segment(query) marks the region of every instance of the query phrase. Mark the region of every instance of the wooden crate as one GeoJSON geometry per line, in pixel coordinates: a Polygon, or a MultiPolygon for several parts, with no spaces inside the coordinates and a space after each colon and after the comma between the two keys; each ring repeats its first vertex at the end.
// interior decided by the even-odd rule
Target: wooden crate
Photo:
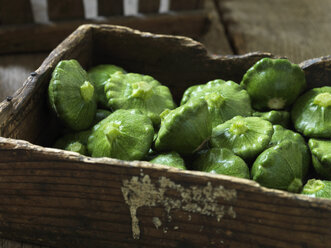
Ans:
{"type": "MultiPolygon", "coordinates": [[[[239,247],[328,247],[331,242],[331,200],[309,198],[309,197],[261,187],[253,181],[226,176],[193,171],[184,171],[137,161],[130,162],[107,158],[92,158],[61,150],[43,147],[49,146],[59,130],[47,106],[47,89],[52,71],[59,61],[65,59],[77,59],[85,69],[101,63],[115,63],[129,71],[152,75],[170,88],[177,102],[187,86],[219,78],[239,82],[246,70],[258,60],[271,54],[256,53],[237,56],[210,56],[201,44],[188,38],[147,33],[123,27],[106,25],[83,25],[56,48],[47,58],[35,73],[31,75],[13,97],[0,103],[0,167],[0,237],[56,247],[239,247]]],[[[301,66],[304,70],[310,88],[331,80],[331,58],[320,58],[303,62],[301,66]]]]}

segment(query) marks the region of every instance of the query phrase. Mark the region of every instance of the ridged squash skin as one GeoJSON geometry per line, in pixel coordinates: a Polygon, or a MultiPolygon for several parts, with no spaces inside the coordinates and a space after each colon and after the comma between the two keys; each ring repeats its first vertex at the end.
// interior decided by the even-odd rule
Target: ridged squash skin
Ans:
{"type": "Polygon", "coordinates": [[[311,197],[327,198],[331,199],[331,181],[322,180],[314,179],[310,179],[305,185],[302,190],[301,194],[307,195],[311,197]]]}
{"type": "Polygon", "coordinates": [[[260,111],[273,110],[280,110],[289,107],[306,88],[306,83],[304,71],[297,65],[291,63],[286,59],[279,59],[263,58],[251,67],[245,74],[242,79],[241,84],[247,91],[251,99],[253,108],[260,111]]]}
{"type": "Polygon", "coordinates": [[[162,120],[155,144],[155,151],[175,151],[182,155],[188,155],[192,154],[200,148],[205,143],[209,140],[212,130],[212,125],[206,101],[202,100],[193,100],[173,110],[166,110],[161,115],[162,120]]]}
{"type": "Polygon", "coordinates": [[[96,101],[94,84],[90,82],[86,72],[76,60],[63,60],[58,63],[53,72],[51,80],[48,89],[48,97],[51,108],[55,112],[57,116],[66,126],[75,131],[81,131],[89,128],[92,124],[94,120],[97,106],[96,101]]]}
{"type": "Polygon", "coordinates": [[[259,112],[257,111],[253,112],[252,116],[259,117],[266,120],[270,122],[274,125],[280,125],[284,127],[285,128],[289,128],[290,126],[290,112],[286,111],[272,110],[271,111],[265,112],[259,112]]]}
{"type": "Polygon", "coordinates": [[[279,189],[297,193],[301,191],[302,186],[303,174],[302,175],[303,170],[302,165],[304,161],[304,158],[299,148],[295,142],[288,141],[284,141],[277,145],[267,149],[260,154],[255,161],[251,169],[251,173],[252,179],[256,181],[261,185],[270,188],[279,189]]]}
{"type": "Polygon", "coordinates": [[[310,90],[297,99],[292,108],[291,115],[292,121],[296,130],[303,134],[307,137],[314,138],[326,138],[331,139],[331,87],[329,86],[319,88],[315,88],[310,90]]]}
{"type": "Polygon", "coordinates": [[[211,146],[213,147],[230,149],[235,154],[239,156],[246,161],[251,161],[255,159],[264,149],[266,149],[273,133],[273,128],[270,122],[258,117],[245,117],[237,116],[214,128],[213,127],[211,142],[211,146]]]}
{"type": "Polygon", "coordinates": [[[232,81],[225,81],[218,79],[201,85],[195,85],[188,88],[184,93],[183,97],[181,101],[181,105],[185,104],[190,100],[198,99],[202,99],[206,100],[211,117],[213,128],[220,124],[238,115],[243,116],[251,116],[252,112],[250,98],[247,92],[238,84],[232,81]]]}
{"type": "Polygon", "coordinates": [[[180,169],[186,169],[184,159],[176,152],[168,152],[170,153],[165,153],[156,155],[154,158],[149,161],[150,162],[156,164],[166,165],[180,169]]]}
{"type": "Polygon", "coordinates": [[[311,162],[311,157],[309,148],[305,140],[302,135],[291,130],[285,128],[279,125],[274,125],[273,128],[274,131],[270,141],[269,146],[274,146],[279,144],[285,141],[290,141],[297,145],[303,157],[303,162],[302,166],[303,170],[303,178],[307,177],[308,172],[311,162]]]}
{"type": "Polygon", "coordinates": [[[312,156],[313,165],[315,170],[320,177],[329,180],[331,180],[331,140],[330,140],[309,139],[308,143],[312,156]]]}
{"type": "Polygon", "coordinates": [[[91,133],[90,129],[85,131],[82,131],[73,133],[69,133],[57,139],[54,144],[53,147],[70,151],[77,152],[83,155],[88,155],[87,148],[87,144],[88,138],[91,133]]]}
{"type": "Polygon", "coordinates": [[[137,109],[149,116],[155,125],[160,124],[160,119],[159,115],[166,109],[172,109],[176,106],[174,102],[169,88],[161,84],[151,76],[134,73],[123,74],[122,72],[115,72],[107,81],[105,85],[105,91],[109,107],[114,110],[121,109],[137,109]]]}
{"type": "Polygon", "coordinates": [[[108,157],[126,160],[140,160],[146,156],[151,146],[153,140],[154,132],[153,126],[151,120],[147,116],[136,110],[117,110],[101,121],[93,127],[92,132],[88,140],[88,150],[92,157],[108,157]]]}
{"type": "Polygon", "coordinates": [[[118,71],[123,72],[121,73],[126,73],[126,71],[122,68],[118,66],[109,64],[102,64],[93,67],[88,70],[88,75],[91,81],[94,83],[96,92],[97,101],[102,107],[106,108],[108,107],[108,103],[105,92],[104,93],[104,88],[107,81],[111,76],[113,74],[118,71]]]}
{"type": "Polygon", "coordinates": [[[211,148],[213,149],[205,150],[199,152],[197,157],[193,163],[193,169],[196,170],[213,173],[216,174],[220,174],[249,179],[250,177],[249,169],[247,165],[244,160],[237,156],[230,150],[225,148],[221,149],[217,148],[211,148]]]}

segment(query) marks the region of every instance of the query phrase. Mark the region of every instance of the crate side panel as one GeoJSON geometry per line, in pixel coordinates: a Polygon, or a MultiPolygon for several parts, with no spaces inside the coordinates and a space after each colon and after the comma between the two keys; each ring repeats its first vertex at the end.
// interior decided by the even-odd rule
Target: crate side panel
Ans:
{"type": "Polygon", "coordinates": [[[33,240],[41,244],[57,247],[103,247],[117,244],[117,247],[186,247],[225,247],[238,244],[243,248],[246,243],[252,247],[257,244],[264,246],[271,244],[275,247],[325,247],[331,242],[329,224],[331,220],[331,207],[328,201],[319,200],[315,205],[312,201],[305,201],[294,195],[264,190],[251,181],[228,177],[206,176],[206,173],[193,173],[165,167],[159,167],[143,162],[126,162],[109,159],[95,160],[70,153],[62,153],[58,150],[41,148],[22,141],[16,141],[0,138],[0,156],[5,159],[0,162],[0,192],[5,196],[0,204],[0,230],[3,237],[15,239],[33,240]]]}

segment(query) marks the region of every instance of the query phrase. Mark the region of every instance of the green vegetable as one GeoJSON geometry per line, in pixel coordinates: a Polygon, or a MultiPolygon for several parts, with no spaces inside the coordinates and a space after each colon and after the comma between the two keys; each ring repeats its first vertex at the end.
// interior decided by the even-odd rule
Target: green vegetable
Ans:
{"type": "Polygon", "coordinates": [[[274,146],[279,144],[282,142],[287,141],[287,140],[297,144],[299,150],[300,150],[303,157],[303,162],[302,166],[303,170],[303,177],[305,177],[306,176],[308,172],[311,159],[310,152],[308,147],[304,139],[300,134],[293,131],[285,128],[279,125],[274,125],[273,128],[274,131],[269,145],[274,146]]]}
{"type": "Polygon", "coordinates": [[[247,71],[242,80],[241,84],[247,91],[251,98],[253,108],[259,110],[264,110],[273,109],[278,110],[283,109],[291,105],[300,94],[302,93],[306,86],[305,74],[301,68],[295,64],[291,64],[287,59],[276,59],[264,58],[260,60],[247,71]]]}
{"type": "Polygon", "coordinates": [[[156,126],[160,123],[160,119],[159,115],[166,109],[172,109],[176,107],[168,87],[162,85],[156,80],[150,76],[133,73],[124,74],[120,72],[115,72],[105,84],[105,90],[109,106],[113,109],[137,109],[148,115],[156,126]]]}
{"type": "Polygon", "coordinates": [[[249,179],[250,177],[249,173],[249,169],[245,162],[240,157],[235,155],[233,152],[226,148],[222,149],[216,148],[212,148],[212,149],[199,152],[198,157],[194,160],[193,165],[193,169],[218,174],[222,174],[232,176],[249,179]]]}
{"type": "Polygon", "coordinates": [[[213,128],[220,124],[238,115],[243,116],[250,116],[252,112],[250,100],[248,93],[239,85],[234,82],[230,81],[226,82],[218,79],[219,80],[214,80],[202,85],[196,85],[189,88],[185,91],[182,99],[181,106],[190,100],[203,99],[207,101],[208,105],[208,109],[210,113],[212,120],[213,128]]]}
{"type": "Polygon", "coordinates": [[[186,169],[184,160],[183,159],[177,152],[169,152],[171,153],[166,153],[157,155],[156,157],[149,161],[150,162],[155,164],[159,164],[171,166],[180,169],[186,169]]]}
{"type": "Polygon", "coordinates": [[[258,156],[252,167],[251,172],[252,179],[256,181],[263,186],[271,188],[279,189],[288,191],[293,192],[298,192],[301,190],[303,177],[302,173],[303,171],[302,165],[305,159],[299,147],[295,142],[288,141],[284,141],[277,145],[267,149],[258,156]]]}
{"type": "Polygon", "coordinates": [[[138,160],[143,158],[148,152],[151,146],[154,134],[154,131],[151,120],[147,116],[136,110],[117,110],[106,118],[94,126],[91,134],[88,140],[88,150],[92,157],[108,157],[126,160],[138,160]]]}
{"type": "Polygon", "coordinates": [[[314,179],[310,179],[303,188],[302,192],[301,193],[312,197],[329,198],[331,198],[331,181],[327,181],[314,179]]]}
{"type": "Polygon", "coordinates": [[[253,116],[260,117],[270,122],[274,125],[280,125],[284,127],[285,128],[289,128],[290,126],[290,113],[287,111],[282,111],[272,110],[268,112],[255,112],[251,115],[253,116]]]}
{"type": "Polygon", "coordinates": [[[83,155],[88,155],[87,148],[87,141],[89,136],[91,132],[90,130],[85,130],[87,131],[83,131],[74,133],[70,133],[65,135],[61,137],[55,142],[54,147],[57,148],[75,152],[77,152],[83,155]]]}
{"type": "Polygon", "coordinates": [[[76,60],[63,60],[58,63],[53,72],[48,91],[50,105],[60,120],[62,120],[65,125],[73,130],[78,131],[84,130],[90,127],[94,119],[96,111],[96,102],[93,83],[89,81],[87,74],[76,60]]]}
{"type": "Polygon", "coordinates": [[[229,120],[224,123],[219,125],[213,129],[212,134],[211,143],[212,147],[227,148],[231,150],[246,161],[251,161],[267,147],[273,133],[273,128],[271,123],[258,117],[245,117],[237,116],[229,120]]]}
{"type": "Polygon", "coordinates": [[[331,180],[331,140],[326,140],[310,139],[308,142],[309,147],[312,155],[313,167],[314,165],[315,170],[320,177],[325,178],[329,180],[331,180]]]}
{"type": "Polygon", "coordinates": [[[158,151],[175,151],[182,155],[188,155],[193,153],[199,149],[210,137],[212,129],[211,119],[208,110],[207,103],[203,100],[193,101],[193,100],[173,110],[166,110],[161,115],[162,121],[155,144],[155,149],[158,151]]]}
{"type": "Polygon", "coordinates": [[[292,120],[294,124],[296,130],[304,134],[305,136],[313,138],[331,138],[331,87],[325,86],[326,87],[316,88],[312,89],[307,92],[298,99],[293,106],[291,113],[292,120]]]}
{"type": "Polygon", "coordinates": [[[93,67],[88,71],[88,75],[91,81],[94,83],[96,92],[97,99],[98,103],[100,103],[102,107],[108,107],[108,101],[105,94],[104,89],[106,82],[111,76],[113,74],[118,71],[125,73],[125,71],[123,68],[113,65],[108,64],[104,64],[102,65],[98,65],[94,67],[93,67]]]}

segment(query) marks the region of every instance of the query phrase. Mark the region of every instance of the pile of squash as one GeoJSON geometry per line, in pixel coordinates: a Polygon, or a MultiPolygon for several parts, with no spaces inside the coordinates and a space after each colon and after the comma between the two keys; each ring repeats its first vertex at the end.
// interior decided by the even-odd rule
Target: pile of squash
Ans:
{"type": "Polygon", "coordinates": [[[61,137],[55,142],[54,147],[67,150],[94,157],[107,157],[125,160],[143,160],[179,168],[222,174],[254,180],[263,186],[297,193],[301,192],[310,196],[331,198],[331,162],[331,86],[307,90],[305,75],[301,68],[285,59],[277,59],[263,58],[248,70],[240,83],[218,79],[203,84],[191,86],[185,91],[179,106],[174,102],[170,90],[151,76],[126,72],[123,68],[113,65],[97,65],[86,72],[76,60],[64,60],[59,62],[53,72],[48,91],[48,97],[51,108],[65,128],[61,137]]]}

